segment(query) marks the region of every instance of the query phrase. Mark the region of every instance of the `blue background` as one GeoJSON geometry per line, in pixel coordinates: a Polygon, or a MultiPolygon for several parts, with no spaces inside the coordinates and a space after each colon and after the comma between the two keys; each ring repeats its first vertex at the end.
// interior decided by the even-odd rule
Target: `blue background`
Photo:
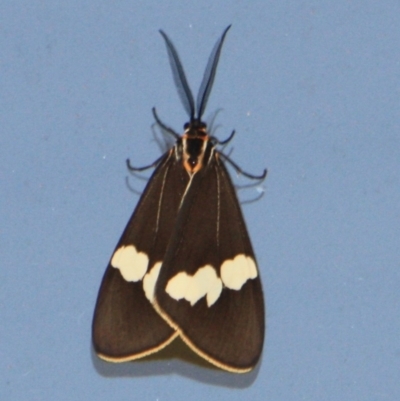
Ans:
{"type": "MultiPolygon", "coordinates": [[[[3,1],[0,23],[0,400],[231,400],[400,400],[400,54],[400,3],[396,1],[355,0],[319,1],[174,1],[3,1]],[[175,359],[160,360],[114,365],[99,361],[91,351],[90,326],[98,288],[107,262],[138,199],[126,184],[125,158],[130,157],[134,165],[147,165],[161,154],[151,132],[151,107],[156,106],[162,120],[179,131],[187,118],[175,90],[164,44],[157,30],[163,28],[175,43],[195,93],[198,88],[209,53],[224,28],[232,22],[205,117],[218,110],[216,135],[224,139],[234,127],[238,132],[231,146],[233,159],[247,171],[258,173],[268,167],[264,198],[243,207],[261,271],[267,304],[267,340],[261,363],[254,373],[238,376],[175,359]]],[[[238,191],[241,201],[258,195],[257,188],[238,191]]],[[[140,190],[144,182],[130,178],[129,184],[140,190]]],[[[247,179],[233,175],[236,184],[247,184],[247,179]]]]}

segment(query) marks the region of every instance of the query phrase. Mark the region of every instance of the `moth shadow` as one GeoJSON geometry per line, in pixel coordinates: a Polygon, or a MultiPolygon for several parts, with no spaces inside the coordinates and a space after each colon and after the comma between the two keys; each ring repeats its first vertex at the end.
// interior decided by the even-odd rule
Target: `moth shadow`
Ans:
{"type": "Polygon", "coordinates": [[[198,382],[224,387],[233,388],[246,388],[252,385],[258,375],[260,367],[260,362],[253,371],[245,374],[237,374],[224,371],[215,367],[204,360],[187,347],[185,343],[178,337],[168,346],[157,353],[135,361],[122,363],[112,363],[104,361],[97,357],[92,346],[91,351],[92,362],[96,370],[101,376],[108,377],[140,377],[166,375],[176,374],[198,382]]]}

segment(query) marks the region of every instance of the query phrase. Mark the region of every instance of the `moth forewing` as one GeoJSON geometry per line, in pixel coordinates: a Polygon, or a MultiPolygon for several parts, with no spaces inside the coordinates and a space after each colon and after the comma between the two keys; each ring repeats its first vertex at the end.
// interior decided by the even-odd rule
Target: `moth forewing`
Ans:
{"type": "Polygon", "coordinates": [[[236,195],[228,173],[217,153],[212,152],[210,162],[192,177],[191,183],[179,212],[156,286],[156,303],[159,312],[193,350],[213,364],[227,370],[235,372],[245,372],[251,370],[257,362],[262,350],[264,334],[264,305],[261,283],[254,255],[236,195]]]}
{"type": "Polygon", "coordinates": [[[182,195],[188,181],[187,173],[183,172],[179,160],[177,160],[173,151],[169,151],[160,162],[149,181],[133,214],[126,227],[106,269],[99,292],[94,315],[92,327],[94,349],[102,359],[118,362],[136,359],[157,351],[169,343],[176,335],[175,331],[159,316],[152,306],[152,300],[156,278],[156,272],[162,262],[176,218],[182,195]]]}

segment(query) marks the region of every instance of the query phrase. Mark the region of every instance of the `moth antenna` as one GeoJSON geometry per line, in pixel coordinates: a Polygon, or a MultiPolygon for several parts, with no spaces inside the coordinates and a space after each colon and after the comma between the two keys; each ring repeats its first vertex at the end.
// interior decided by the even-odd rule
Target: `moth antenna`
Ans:
{"type": "Polygon", "coordinates": [[[185,73],[181,62],[178,54],[172,42],[169,38],[164,31],[160,30],[160,34],[161,34],[165,41],[172,71],[175,84],[177,88],[179,96],[186,111],[190,117],[191,122],[194,119],[195,109],[193,96],[187,81],[185,73]]]}
{"type": "Polygon", "coordinates": [[[211,53],[206,67],[201,85],[198,93],[197,102],[197,118],[200,120],[203,114],[207,104],[208,100],[213,84],[215,77],[218,64],[223,43],[226,35],[231,26],[230,24],[224,31],[220,38],[216,43],[211,53]]]}

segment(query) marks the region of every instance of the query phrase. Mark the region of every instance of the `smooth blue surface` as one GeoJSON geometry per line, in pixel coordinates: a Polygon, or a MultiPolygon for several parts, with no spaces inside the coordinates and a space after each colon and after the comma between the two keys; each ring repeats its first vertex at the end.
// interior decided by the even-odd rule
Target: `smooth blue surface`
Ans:
{"type": "MultiPolygon", "coordinates": [[[[400,400],[400,381],[400,3],[396,1],[208,1],[145,1],[93,2],[72,0],[68,2],[38,1],[3,2],[0,23],[0,400],[230,400],[400,400]],[[178,130],[187,119],[174,87],[164,43],[157,30],[163,28],[176,44],[192,87],[196,93],[211,48],[227,24],[233,23],[225,44],[206,117],[219,108],[216,135],[224,139],[235,128],[233,159],[248,171],[258,173],[268,166],[264,198],[243,208],[261,271],[266,296],[268,329],[264,354],[258,371],[246,377],[205,369],[177,360],[140,363],[116,366],[98,361],[91,351],[90,328],[96,295],[106,264],[138,199],[125,184],[127,156],[138,166],[154,161],[161,153],[151,134],[153,105],[163,120],[178,130]]],[[[238,192],[242,201],[257,195],[255,188],[238,192]]],[[[143,181],[130,179],[130,185],[140,190],[143,181]]],[[[234,181],[247,184],[241,176],[234,181]]]]}

